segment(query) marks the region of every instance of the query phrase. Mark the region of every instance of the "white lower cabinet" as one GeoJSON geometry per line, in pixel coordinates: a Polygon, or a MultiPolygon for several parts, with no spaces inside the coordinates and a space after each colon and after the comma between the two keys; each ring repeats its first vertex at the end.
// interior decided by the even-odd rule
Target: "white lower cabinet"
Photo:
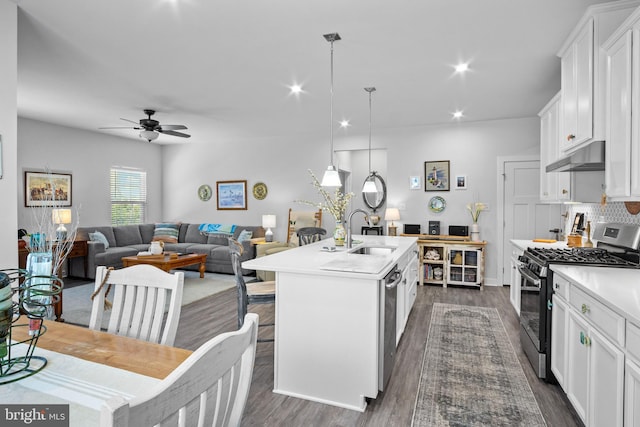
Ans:
{"type": "Polygon", "coordinates": [[[567,353],[565,344],[567,341],[568,317],[568,308],[567,303],[555,294],[553,298],[551,337],[552,358],[551,361],[551,369],[559,384],[566,393],[566,371],[568,363],[567,358],[567,353]]]}
{"type": "Polygon", "coordinates": [[[513,244],[512,249],[511,261],[510,284],[510,301],[515,310],[519,317],[520,314],[521,298],[521,275],[518,269],[519,262],[517,258],[525,252],[517,246],[513,244]]]}
{"type": "Polygon", "coordinates": [[[607,318],[602,316],[608,309],[595,300],[590,299],[588,304],[582,302],[583,293],[574,283],[569,284],[563,277],[554,274],[554,286],[555,292],[553,297],[551,346],[552,350],[551,369],[577,413],[587,427],[596,426],[622,426],[625,403],[625,351],[617,343],[623,344],[618,336],[605,335],[602,331],[616,331],[620,319],[615,317],[607,318]],[[596,321],[606,319],[601,326],[596,321]],[[566,301],[563,297],[568,297],[571,302],[566,301]],[[566,289],[570,285],[570,292],[566,289]]]}
{"type": "Polygon", "coordinates": [[[628,358],[625,363],[625,410],[624,415],[625,421],[624,426],[640,426],[640,366],[628,358]]]}

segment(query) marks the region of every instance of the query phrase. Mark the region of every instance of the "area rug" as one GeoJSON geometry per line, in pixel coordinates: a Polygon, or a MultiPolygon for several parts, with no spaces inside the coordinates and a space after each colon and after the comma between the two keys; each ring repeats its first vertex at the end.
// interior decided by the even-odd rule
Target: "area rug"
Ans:
{"type": "MultiPolygon", "coordinates": [[[[206,297],[226,290],[235,287],[234,275],[210,273],[205,273],[205,277],[201,279],[198,272],[185,270],[183,275],[185,275],[182,305],[186,305],[206,297]]],[[[90,297],[94,290],[96,283],[92,281],[82,285],[76,285],[68,289],[63,290],[63,317],[66,322],[80,325],[87,326],[89,322],[92,304],[90,297]]]]}
{"type": "Polygon", "coordinates": [[[546,424],[498,313],[497,309],[434,303],[414,412],[412,426],[542,426],[546,424]]]}

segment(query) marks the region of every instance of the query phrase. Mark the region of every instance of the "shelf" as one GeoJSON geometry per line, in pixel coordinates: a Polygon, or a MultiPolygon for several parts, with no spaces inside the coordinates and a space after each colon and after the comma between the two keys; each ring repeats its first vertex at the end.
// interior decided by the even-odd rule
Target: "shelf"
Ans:
{"type": "Polygon", "coordinates": [[[436,284],[445,287],[449,284],[467,286],[482,287],[484,283],[484,249],[487,242],[449,241],[438,241],[438,242],[419,240],[421,270],[420,271],[420,284],[436,284]],[[432,258],[436,257],[440,259],[427,259],[427,253],[432,258]]]}

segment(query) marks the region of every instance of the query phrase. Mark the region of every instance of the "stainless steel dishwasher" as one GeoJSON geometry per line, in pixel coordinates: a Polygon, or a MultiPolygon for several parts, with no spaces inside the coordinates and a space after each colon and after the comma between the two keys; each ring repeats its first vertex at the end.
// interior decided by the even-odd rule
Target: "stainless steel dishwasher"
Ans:
{"type": "Polygon", "coordinates": [[[391,375],[393,369],[396,351],[396,343],[397,287],[402,278],[402,273],[396,264],[385,277],[381,284],[381,304],[380,329],[382,336],[380,340],[379,356],[379,364],[378,368],[379,374],[379,390],[383,391],[391,375]]]}

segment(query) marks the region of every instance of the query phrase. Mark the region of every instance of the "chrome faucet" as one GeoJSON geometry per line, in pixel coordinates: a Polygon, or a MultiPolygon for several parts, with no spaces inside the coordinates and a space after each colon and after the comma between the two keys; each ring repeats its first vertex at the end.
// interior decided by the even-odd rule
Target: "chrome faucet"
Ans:
{"type": "Polygon", "coordinates": [[[372,227],[371,221],[370,218],[369,213],[360,208],[354,210],[349,214],[347,222],[347,228],[346,245],[347,249],[353,248],[352,247],[352,239],[351,220],[354,214],[358,212],[362,213],[364,214],[369,226],[372,227]]]}

